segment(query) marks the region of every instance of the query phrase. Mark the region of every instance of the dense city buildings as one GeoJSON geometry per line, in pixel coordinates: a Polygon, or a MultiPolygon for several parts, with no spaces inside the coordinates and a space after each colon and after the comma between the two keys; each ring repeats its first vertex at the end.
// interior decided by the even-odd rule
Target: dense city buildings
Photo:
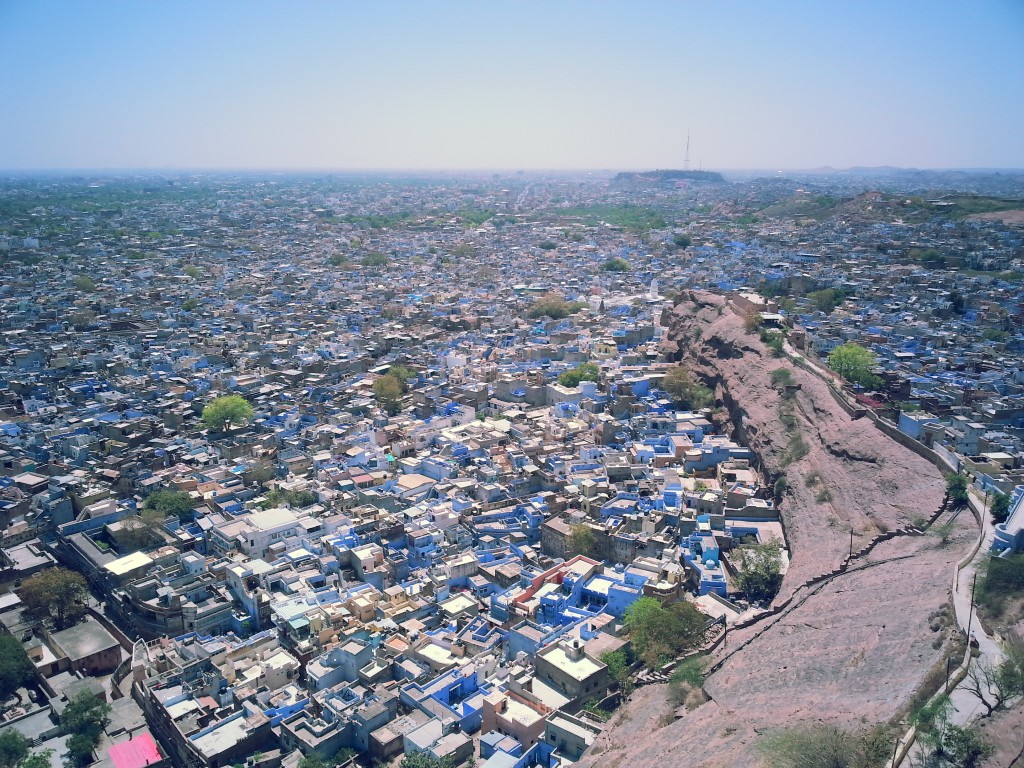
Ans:
{"type": "MultiPolygon", "coordinates": [[[[847,343],[871,352],[870,377],[833,383],[843,408],[945,471],[964,474],[984,501],[1008,497],[990,545],[997,553],[1024,549],[1024,232],[1022,176],[914,174],[739,178],[697,174],[402,177],[210,175],[11,179],[0,185],[0,554],[8,593],[0,597],[0,623],[33,663],[3,718],[60,763],[68,737],[57,725],[80,691],[97,694],[113,711],[79,766],[293,766],[311,755],[372,765],[414,753],[496,768],[565,765],[579,760],[600,736],[610,712],[636,687],[661,682],[689,656],[723,651],[729,634],[767,617],[792,564],[816,546],[792,512],[785,474],[753,448],[754,419],[744,421],[725,389],[686,355],[701,333],[678,319],[682,309],[746,323],[749,339],[827,379],[830,354],[847,343]],[[60,566],[83,576],[88,588],[71,613],[44,617],[24,587],[60,566]],[[639,616],[652,605],[675,623],[668,643],[638,633],[639,616]]],[[[853,526],[842,568],[898,531],[853,526]]],[[[825,506],[839,490],[808,473],[801,482],[825,506]]],[[[804,458],[794,436],[782,466],[804,458]]]]}

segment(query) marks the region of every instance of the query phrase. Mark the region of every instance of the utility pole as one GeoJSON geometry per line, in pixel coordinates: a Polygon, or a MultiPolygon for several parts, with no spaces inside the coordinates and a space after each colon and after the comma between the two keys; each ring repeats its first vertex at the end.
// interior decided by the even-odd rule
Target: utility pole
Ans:
{"type": "Polygon", "coordinates": [[[854,531],[851,525],[850,534],[850,542],[849,555],[848,559],[852,559],[853,551],[854,531]]]}

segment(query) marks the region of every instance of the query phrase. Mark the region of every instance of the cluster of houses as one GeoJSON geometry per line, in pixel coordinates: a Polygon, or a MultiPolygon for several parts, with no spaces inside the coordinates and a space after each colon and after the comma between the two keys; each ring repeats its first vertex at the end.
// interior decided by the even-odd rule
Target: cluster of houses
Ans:
{"type": "Polygon", "coordinates": [[[731,548],[784,537],[772,493],[762,486],[751,451],[727,437],[714,410],[683,410],[661,387],[668,368],[661,317],[679,289],[697,286],[733,292],[735,305],[789,327],[791,344],[820,359],[845,341],[869,347],[879,359],[879,387],[857,393],[863,404],[989,490],[1014,494],[1010,519],[997,530],[997,548],[1024,547],[1022,350],[1021,228],[1001,221],[953,218],[941,200],[910,206],[892,195],[860,194],[830,217],[749,215],[783,196],[813,196],[795,182],[773,179],[740,184],[657,183],[644,187],[527,177],[463,180],[198,178],[10,183],[0,200],[0,580],[0,624],[24,645],[39,682],[2,706],[0,729],[18,728],[37,745],[60,745],[59,711],[78,690],[92,691],[114,707],[94,762],[124,768],[166,763],[197,768],[294,765],[302,755],[386,761],[411,752],[502,768],[561,765],[575,761],[600,732],[602,705],[616,692],[607,654],[630,649],[624,614],[640,597],[694,601],[711,621],[737,622],[752,609],[737,598],[731,548]],[[85,576],[93,596],[86,621],[58,632],[27,616],[15,592],[18,584],[57,563],[85,576]],[[214,432],[201,419],[206,405],[227,394],[246,398],[253,418],[214,432]],[[636,203],[679,212],[683,225],[635,231],[636,203]],[[154,493],[178,499],[174,515],[142,526],[140,512],[154,493]],[[381,401],[373,385],[391,375],[402,393],[398,404],[381,401]]]}
{"type": "Polygon", "coordinates": [[[483,191],[395,183],[337,188],[308,181],[283,184],[213,180],[184,205],[179,187],[151,190],[153,202],[90,202],[90,191],[61,187],[60,202],[23,208],[38,238],[4,241],[0,303],[0,575],[11,588],[58,563],[85,576],[93,596],[86,621],[57,633],[28,617],[13,590],[0,607],[0,621],[23,645],[36,667],[41,697],[2,716],[43,746],[60,737],[53,714],[83,685],[116,707],[94,761],[129,768],[167,761],[177,766],[292,765],[304,755],[386,761],[409,752],[503,768],[560,765],[576,761],[600,731],[602,705],[616,690],[606,654],[630,650],[624,615],[640,597],[695,601],[711,622],[734,621],[756,610],[736,597],[731,547],[784,538],[771,491],[762,487],[751,452],[722,433],[713,410],[682,410],[660,386],[667,369],[660,314],[671,306],[656,261],[686,261],[685,247],[653,258],[633,232],[572,213],[562,225],[530,221],[521,211],[557,197],[580,205],[577,183],[482,184],[483,191]],[[205,407],[226,394],[244,397],[253,417],[215,431],[201,419],[205,407]],[[154,525],[139,514],[158,495],[178,500],[174,513],[154,525]],[[397,372],[402,395],[396,408],[378,398],[374,383],[397,372]],[[626,273],[601,268],[609,255],[636,265],[626,273]],[[565,302],[548,315],[531,312],[538,301],[565,302]]]}

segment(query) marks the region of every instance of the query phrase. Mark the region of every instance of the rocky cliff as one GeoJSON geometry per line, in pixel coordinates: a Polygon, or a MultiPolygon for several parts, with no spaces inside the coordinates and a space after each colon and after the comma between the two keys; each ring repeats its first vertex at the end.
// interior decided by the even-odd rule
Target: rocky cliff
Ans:
{"type": "Polygon", "coordinates": [[[825,381],[783,358],[773,358],[756,334],[745,332],[743,319],[725,305],[725,298],[710,294],[696,294],[678,304],[668,323],[671,350],[696,376],[715,388],[717,397],[728,409],[737,437],[756,453],[769,480],[785,479],[780,508],[794,558],[781,597],[786,597],[797,584],[837,566],[851,549],[851,530],[855,551],[880,533],[911,524],[936,512],[945,494],[942,473],[928,461],[884,436],[867,418],[854,419],[838,404],[825,381]],[[793,384],[786,390],[772,379],[772,371],[786,369],[793,384]]]}
{"type": "Polygon", "coordinates": [[[636,691],[581,763],[581,768],[639,766],[753,766],[763,764],[759,748],[766,732],[824,720],[854,731],[899,717],[926,676],[942,668],[951,643],[948,597],[953,567],[977,534],[973,518],[965,513],[952,519],[950,538],[904,533],[878,543],[842,571],[806,587],[805,581],[836,571],[849,552],[851,529],[857,551],[881,534],[930,516],[940,507],[944,491],[941,473],[923,458],[885,437],[867,418],[852,419],[816,376],[770,355],[756,335],[744,332],[743,321],[718,296],[697,294],[677,305],[668,321],[672,353],[717,392],[740,436],[758,455],[772,479],[785,476],[789,488],[779,495],[793,562],[777,602],[786,608],[750,627],[730,632],[726,643],[712,654],[713,672],[704,684],[711,700],[691,711],[675,710],[668,702],[665,686],[649,686],[636,691]],[[792,385],[785,391],[771,372],[781,367],[791,368],[792,385]]]}

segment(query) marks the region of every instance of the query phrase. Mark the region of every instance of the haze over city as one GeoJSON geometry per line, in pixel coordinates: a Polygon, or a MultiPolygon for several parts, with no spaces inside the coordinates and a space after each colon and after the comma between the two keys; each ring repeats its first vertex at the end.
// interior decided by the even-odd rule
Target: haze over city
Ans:
{"type": "Polygon", "coordinates": [[[692,166],[716,169],[874,166],[1024,168],[1024,4],[1011,0],[976,2],[775,2],[420,3],[102,2],[6,2],[0,5],[0,96],[7,115],[0,127],[0,169],[195,168],[274,169],[602,169],[682,167],[688,130],[692,166]]]}

